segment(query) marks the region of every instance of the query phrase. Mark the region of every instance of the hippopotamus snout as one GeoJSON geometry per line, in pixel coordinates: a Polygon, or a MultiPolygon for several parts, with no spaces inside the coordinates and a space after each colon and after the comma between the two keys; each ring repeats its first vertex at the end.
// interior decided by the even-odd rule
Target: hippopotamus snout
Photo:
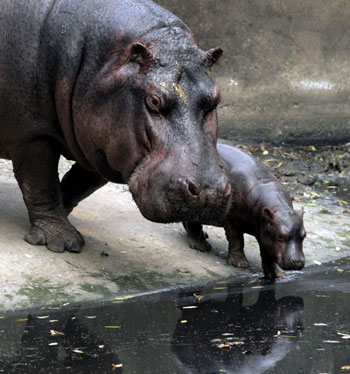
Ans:
{"type": "Polygon", "coordinates": [[[217,184],[214,189],[212,188],[202,188],[201,185],[195,182],[191,179],[186,179],[186,192],[191,199],[201,201],[199,202],[205,203],[206,200],[213,204],[219,198],[225,199],[229,197],[231,193],[231,184],[225,179],[217,184]]]}
{"type": "Polygon", "coordinates": [[[162,160],[156,164],[153,168],[142,167],[142,171],[137,178],[131,178],[129,182],[129,187],[138,206],[143,216],[152,221],[159,222],[197,221],[202,220],[208,221],[213,219],[217,220],[227,214],[231,199],[231,185],[225,168],[221,167],[221,160],[214,154],[207,163],[174,161],[174,157],[162,160]]]}
{"type": "Polygon", "coordinates": [[[295,243],[293,243],[289,245],[285,254],[278,262],[278,265],[284,270],[302,270],[305,264],[305,257],[303,252],[301,248],[295,243]]]}

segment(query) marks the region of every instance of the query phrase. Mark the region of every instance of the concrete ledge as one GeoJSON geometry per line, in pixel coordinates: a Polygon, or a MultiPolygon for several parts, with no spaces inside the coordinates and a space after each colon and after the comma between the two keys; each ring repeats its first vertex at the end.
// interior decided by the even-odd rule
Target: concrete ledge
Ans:
{"type": "MultiPolygon", "coordinates": [[[[158,224],[145,220],[141,215],[125,187],[109,184],[82,202],[73,212],[71,221],[84,236],[87,243],[80,254],[65,253],[61,254],[52,253],[42,246],[32,246],[23,241],[23,236],[29,229],[27,214],[21,195],[14,178],[7,176],[0,176],[0,247],[1,251],[0,272],[0,308],[4,310],[41,305],[104,299],[118,295],[148,291],[170,286],[233,277],[246,274],[262,276],[258,247],[254,238],[246,236],[246,251],[251,267],[245,271],[226,264],[227,243],[222,229],[211,227],[207,228],[213,249],[212,253],[201,253],[188,248],[184,231],[181,224],[158,224]]],[[[346,218],[336,206],[329,214],[319,214],[321,207],[306,207],[305,224],[308,234],[305,244],[305,253],[307,260],[307,267],[316,266],[314,260],[325,262],[350,255],[350,234],[342,228],[347,222],[346,218]]],[[[286,277],[292,277],[299,272],[289,272],[286,277]]]]}

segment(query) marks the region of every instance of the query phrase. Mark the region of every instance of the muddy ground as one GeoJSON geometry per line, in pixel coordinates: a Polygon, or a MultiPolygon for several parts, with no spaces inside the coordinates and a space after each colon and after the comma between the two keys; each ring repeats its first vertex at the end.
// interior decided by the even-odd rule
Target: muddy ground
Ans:
{"type": "MultiPolygon", "coordinates": [[[[238,269],[226,264],[227,244],[223,230],[211,227],[207,228],[213,249],[212,253],[202,253],[189,249],[182,225],[178,223],[163,225],[144,220],[136,207],[126,186],[108,184],[84,201],[73,211],[70,220],[85,237],[86,243],[81,254],[64,253],[60,254],[53,253],[40,246],[32,246],[23,241],[24,234],[30,229],[27,214],[19,189],[13,177],[10,161],[0,160],[0,247],[2,255],[0,263],[0,308],[4,309],[107,298],[122,294],[137,293],[178,285],[245,275],[254,278],[262,276],[259,252],[254,238],[246,236],[246,253],[251,265],[249,269],[238,269]]],[[[253,146],[237,145],[263,161],[280,179],[294,199],[295,208],[305,207],[305,225],[308,235],[305,241],[306,269],[331,260],[337,267],[337,259],[350,256],[350,234],[348,225],[350,210],[350,143],[345,145],[316,147],[311,145],[307,147],[275,146],[268,144],[253,146]]],[[[61,176],[69,167],[69,163],[63,159],[59,167],[61,176]]],[[[286,277],[297,277],[299,272],[289,272],[286,277]]]]}

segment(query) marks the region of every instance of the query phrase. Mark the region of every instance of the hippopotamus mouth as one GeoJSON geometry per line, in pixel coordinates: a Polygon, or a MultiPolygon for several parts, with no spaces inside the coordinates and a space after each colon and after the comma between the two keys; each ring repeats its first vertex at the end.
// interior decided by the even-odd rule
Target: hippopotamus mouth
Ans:
{"type": "Polygon", "coordinates": [[[291,257],[287,256],[276,261],[279,266],[284,270],[301,270],[304,268],[305,262],[305,258],[303,253],[301,253],[296,256],[291,257]]]}
{"type": "Polygon", "coordinates": [[[183,168],[182,173],[174,166],[172,162],[167,160],[162,152],[161,154],[151,155],[146,155],[135,169],[128,180],[129,189],[142,214],[148,219],[152,221],[165,223],[170,222],[177,222],[187,220],[210,220],[225,216],[229,208],[231,192],[227,182],[226,175],[222,174],[222,182],[220,186],[216,188],[201,188],[201,184],[193,182],[193,179],[183,174],[188,171],[187,168],[183,168]],[[174,169],[172,174],[171,168],[174,169]]]}

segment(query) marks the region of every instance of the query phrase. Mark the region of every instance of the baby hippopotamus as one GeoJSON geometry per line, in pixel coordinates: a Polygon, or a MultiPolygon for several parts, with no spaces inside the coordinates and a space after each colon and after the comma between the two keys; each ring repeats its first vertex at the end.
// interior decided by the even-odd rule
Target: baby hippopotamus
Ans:
{"type": "Polygon", "coordinates": [[[244,243],[243,234],[247,233],[256,237],[259,244],[262,261],[262,267],[266,278],[280,278],[284,276],[280,268],[287,270],[299,270],[304,267],[305,261],[303,250],[303,241],[306,235],[303,223],[303,207],[298,213],[294,210],[290,196],[277,179],[263,164],[241,150],[227,145],[218,144],[217,148],[220,156],[228,166],[232,191],[232,200],[228,213],[218,222],[184,222],[191,248],[197,249],[201,251],[210,251],[211,247],[207,240],[207,236],[202,229],[202,224],[224,227],[229,244],[227,262],[237,267],[246,268],[249,264],[244,252],[244,243]]]}

